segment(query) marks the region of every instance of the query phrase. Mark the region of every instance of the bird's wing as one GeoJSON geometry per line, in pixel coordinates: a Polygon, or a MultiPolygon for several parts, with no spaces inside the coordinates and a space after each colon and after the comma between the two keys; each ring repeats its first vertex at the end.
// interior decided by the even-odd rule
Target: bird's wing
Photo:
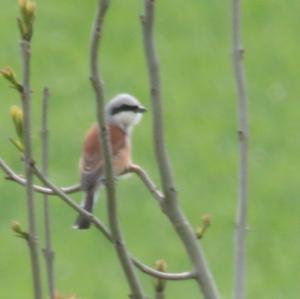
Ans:
{"type": "MultiPolygon", "coordinates": [[[[103,158],[101,141],[99,137],[99,128],[97,124],[94,124],[89,130],[86,136],[83,147],[83,152],[82,157],[80,161],[81,181],[83,189],[87,189],[90,185],[95,186],[103,173],[103,158]]],[[[118,154],[121,149],[125,146],[126,142],[126,135],[124,131],[118,127],[111,125],[109,128],[110,138],[112,146],[112,150],[113,160],[118,154]]]]}
{"type": "Polygon", "coordinates": [[[81,184],[83,190],[93,189],[97,187],[99,179],[103,172],[103,168],[102,155],[101,144],[99,140],[99,131],[98,127],[95,123],[88,131],[85,138],[83,146],[82,156],[80,162],[81,184]]]}
{"type": "Polygon", "coordinates": [[[102,153],[101,144],[99,140],[99,130],[97,125],[95,123],[89,130],[85,138],[83,149],[82,157],[80,163],[80,167],[82,172],[93,172],[102,167],[102,153]]]}

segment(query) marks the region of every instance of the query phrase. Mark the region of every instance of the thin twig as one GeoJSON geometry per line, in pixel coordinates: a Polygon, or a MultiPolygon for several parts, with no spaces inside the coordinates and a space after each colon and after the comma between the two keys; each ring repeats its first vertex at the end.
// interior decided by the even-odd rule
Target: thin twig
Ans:
{"type": "Polygon", "coordinates": [[[232,7],[232,57],[233,69],[238,98],[238,127],[239,149],[239,194],[237,211],[236,222],[235,258],[235,270],[234,293],[233,299],[245,299],[245,276],[246,254],[247,223],[248,197],[248,114],[248,99],[246,89],[246,79],[243,59],[244,55],[244,49],[242,48],[241,31],[241,0],[233,0],[232,7]]]}
{"type": "Polygon", "coordinates": [[[133,262],[136,267],[146,274],[153,276],[151,277],[167,280],[171,280],[175,281],[182,280],[194,279],[195,277],[195,272],[191,271],[192,272],[186,272],[176,273],[164,272],[158,271],[144,264],[134,257],[132,257],[133,262]]]}
{"type": "Polygon", "coordinates": [[[99,67],[98,54],[100,46],[104,18],[109,5],[109,0],[100,0],[98,5],[97,12],[92,33],[92,38],[90,48],[90,77],[95,94],[97,111],[97,119],[100,130],[100,136],[103,149],[104,165],[106,184],[105,184],[107,196],[108,212],[109,221],[113,242],[125,275],[131,290],[130,297],[134,299],[145,299],[146,297],[138,278],[134,270],[133,264],[125,244],[120,228],[116,197],[116,191],[112,163],[111,146],[105,121],[104,94],[103,84],[99,67]]]}
{"type": "Polygon", "coordinates": [[[139,165],[133,164],[135,165],[131,165],[127,170],[126,173],[134,173],[139,176],[139,177],[148,189],[150,192],[156,199],[160,204],[162,204],[164,199],[164,195],[162,193],[151,180],[149,176],[146,172],[146,171],[142,169],[139,165]]]}
{"type": "MultiPolygon", "coordinates": [[[[5,163],[3,159],[0,158],[0,167],[4,172],[7,176],[6,179],[9,180],[13,181],[21,185],[26,186],[27,182],[24,178],[19,175],[18,175],[5,163]]],[[[52,189],[37,185],[33,185],[34,191],[35,191],[42,194],[51,195],[56,195],[56,194],[52,189]]],[[[81,190],[80,184],[74,184],[74,185],[66,187],[60,187],[60,188],[64,193],[69,194],[77,192],[81,190]]]]}
{"type": "Polygon", "coordinates": [[[155,0],[144,0],[144,14],[141,18],[143,30],[144,49],[147,63],[153,111],[153,134],[156,157],[160,172],[161,181],[165,198],[163,204],[163,210],[170,220],[183,243],[187,253],[196,271],[196,279],[204,295],[205,299],[215,299],[219,298],[218,291],[199,243],[191,226],[179,206],[177,194],[175,187],[172,173],[165,143],[164,134],[162,105],[161,84],[159,66],[159,61],[156,52],[153,33],[154,29],[154,10],[155,0]]]}
{"type": "MultiPolygon", "coordinates": [[[[46,263],[47,275],[48,289],[50,299],[55,299],[55,288],[54,265],[54,252],[52,248],[50,213],[49,201],[48,196],[44,193],[44,219],[45,241],[45,248],[43,248],[43,252],[46,263]]],[[[49,176],[48,175],[48,159],[49,141],[48,118],[48,106],[49,92],[48,88],[44,88],[43,92],[42,107],[41,133],[42,147],[42,170],[45,177],[49,176]]]]}
{"type": "Polygon", "coordinates": [[[28,244],[29,244],[31,260],[31,264],[33,280],[34,293],[35,299],[42,299],[42,292],[40,271],[39,254],[37,239],[37,237],[35,207],[35,203],[33,187],[33,178],[32,171],[30,166],[32,159],[31,123],[31,98],[30,75],[30,68],[31,46],[29,41],[22,39],[21,42],[22,64],[23,68],[23,81],[22,85],[23,89],[21,94],[24,117],[24,143],[25,147],[24,152],[24,161],[25,175],[27,180],[26,187],[27,209],[29,228],[28,244]]]}

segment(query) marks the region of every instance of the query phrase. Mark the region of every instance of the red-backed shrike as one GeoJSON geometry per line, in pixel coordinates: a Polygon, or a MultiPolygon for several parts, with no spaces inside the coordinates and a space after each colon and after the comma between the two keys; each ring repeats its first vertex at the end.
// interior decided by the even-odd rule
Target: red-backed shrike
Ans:
{"type": "MultiPolygon", "coordinates": [[[[131,164],[131,134],[133,126],[141,120],[143,114],[146,110],[139,102],[136,98],[128,94],[119,94],[110,101],[106,107],[106,121],[110,138],[112,153],[112,163],[114,174],[116,177],[124,173],[131,164]]],[[[80,162],[81,188],[85,192],[85,196],[82,205],[84,209],[91,213],[96,199],[95,196],[96,192],[105,181],[104,174],[104,165],[103,156],[98,124],[94,124],[88,131],[84,141],[82,156],[80,162]]],[[[79,229],[88,229],[90,226],[90,221],[82,215],[79,215],[73,227],[79,229]]]]}

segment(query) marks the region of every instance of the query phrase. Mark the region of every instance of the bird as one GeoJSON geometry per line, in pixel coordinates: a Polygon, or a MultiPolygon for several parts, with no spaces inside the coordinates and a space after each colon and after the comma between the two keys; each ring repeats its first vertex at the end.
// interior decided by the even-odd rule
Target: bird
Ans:
{"type": "MultiPolygon", "coordinates": [[[[141,121],[144,112],[146,112],[146,108],[140,104],[139,100],[130,94],[123,93],[117,95],[110,100],[105,107],[105,121],[108,132],[111,145],[112,157],[112,165],[114,176],[117,177],[123,174],[132,163],[131,158],[131,139],[133,127],[141,121]]],[[[87,212],[92,213],[95,204],[97,191],[105,184],[104,169],[104,163],[103,152],[100,135],[100,131],[98,123],[94,123],[88,131],[84,139],[81,157],[79,162],[81,190],[84,191],[84,197],[81,205],[87,212]]],[[[83,215],[79,214],[72,228],[83,230],[90,228],[91,223],[89,219],[83,215]]]]}

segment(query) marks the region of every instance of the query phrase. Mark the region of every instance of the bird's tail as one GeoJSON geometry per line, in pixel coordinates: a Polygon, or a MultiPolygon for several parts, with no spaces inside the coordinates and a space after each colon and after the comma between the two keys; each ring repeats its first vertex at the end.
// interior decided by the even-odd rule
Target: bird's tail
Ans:
{"type": "MultiPolygon", "coordinates": [[[[94,190],[88,190],[85,195],[85,197],[83,203],[83,207],[87,212],[92,213],[94,204],[94,198],[95,194],[94,190]]],[[[79,214],[73,226],[73,228],[82,230],[87,229],[89,229],[91,224],[90,220],[88,218],[81,214],[79,214]]]]}

